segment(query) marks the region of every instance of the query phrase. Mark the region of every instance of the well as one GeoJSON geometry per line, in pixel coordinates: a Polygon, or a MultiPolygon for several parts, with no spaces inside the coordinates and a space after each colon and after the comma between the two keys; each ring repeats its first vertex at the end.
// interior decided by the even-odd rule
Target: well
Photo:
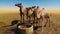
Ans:
{"type": "Polygon", "coordinates": [[[21,25],[17,27],[20,29],[20,33],[23,34],[33,34],[33,26],[31,25],[21,25]]]}

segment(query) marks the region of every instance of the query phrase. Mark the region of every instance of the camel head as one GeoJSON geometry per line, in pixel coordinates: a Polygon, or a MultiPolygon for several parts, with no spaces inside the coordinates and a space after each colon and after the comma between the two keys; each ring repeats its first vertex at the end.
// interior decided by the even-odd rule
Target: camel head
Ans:
{"type": "Polygon", "coordinates": [[[22,3],[17,3],[19,4],[15,4],[15,6],[20,7],[22,7],[22,3]]]}
{"type": "Polygon", "coordinates": [[[37,6],[32,6],[32,8],[35,8],[37,6]]]}
{"type": "Polygon", "coordinates": [[[42,8],[43,11],[45,8],[42,8]]]}
{"type": "Polygon", "coordinates": [[[39,6],[36,7],[39,8],[39,6]]]}
{"type": "Polygon", "coordinates": [[[30,8],[32,7],[29,7],[25,9],[29,10],[32,9],[30,8]]]}

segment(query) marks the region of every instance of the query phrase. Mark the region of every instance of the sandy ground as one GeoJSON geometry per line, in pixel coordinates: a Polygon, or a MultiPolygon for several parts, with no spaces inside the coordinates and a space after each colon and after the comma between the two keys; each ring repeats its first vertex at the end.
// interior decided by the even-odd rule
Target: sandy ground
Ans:
{"type": "MultiPolygon", "coordinates": [[[[43,27],[43,32],[40,27],[39,30],[34,30],[34,34],[60,34],[60,25],[59,21],[60,23],[59,19],[60,17],[55,15],[51,17],[50,26],[50,28],[47,23],[46,27],[43,27]]],[[[15,25],[12,26],[0,27],[0,34],[14,34],[14,31],[11,30],[13,29],[17,26],[15,25]]],[[[15,34],[16,34],[16,33],[15,32],[15,34]]]]}

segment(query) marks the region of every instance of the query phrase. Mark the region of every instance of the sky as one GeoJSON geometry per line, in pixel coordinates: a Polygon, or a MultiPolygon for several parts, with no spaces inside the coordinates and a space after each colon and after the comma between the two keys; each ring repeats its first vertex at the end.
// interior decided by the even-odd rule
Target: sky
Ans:
{"type": "MultiPolygon", "coordinates": [[[[54,10],[59,9],[60,10],[60,0],[0,0],[0,13],[12,13],[17,12],[18,13],[19,12],[19,8],[14,5],[17,3],[22,3],[24,7],[28,7],[35,6],[39,6],[41,8],[52,9],[56,9],[54,10]]],[[[58,11],[53,11],[56,12],[58,11]]],[[[60,11],[59,11],[59,12],[60,12],[60,11]]]]}
{"type": "Polygon", "coordinates": [[[17,3],[21,3],[24,4],[22,5],[26,7],[30,6],[34,6],[35,5],[43,8],[52,9],[60,9],[60,0],[0,0],[0,9],[3,8],[18,8],[14,5],[17,3]]]}

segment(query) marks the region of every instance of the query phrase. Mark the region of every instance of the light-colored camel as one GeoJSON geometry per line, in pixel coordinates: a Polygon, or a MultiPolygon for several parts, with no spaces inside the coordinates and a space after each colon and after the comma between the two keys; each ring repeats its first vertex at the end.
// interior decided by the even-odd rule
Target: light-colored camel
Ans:
{"type": "Polygon", "coordinates": [[[24,22],[24,15],[28,16],[26,17],[31,17],[31,16],[33,12],[32,8],[33,10],[34,8],[35,7],[30,8],[32,7],[24,8],[22,4],[23,3],[18,3],[20,4],[16,4],[14,5],[20,8],[20,11],[21,21],[24,22]]]}
{"type": "Polygon", "coordinates": [[[48,12],[47,13],[47,9],[46,11],[43,7],[41,10],[40,9],[37,10],[40,10],[39,12],[37,11],[37,17],[38,19],[42,19],[42,22],[45,18],[46,20],[46,24],[49,20],[50,23],[50,16],[48,12]]]}
{"type": "MultiPolygon", "coordinates": [[[[43,21],[45,17],[46,20],[46,24],[44,26],[47,24],[47,21],[51,21],[50,20],[48,13],[45,13],[44,11],[45,9],[44,8],[41,10],[38,5],[37,8],[33,7],[24,8],[22,5],[23,4],[16,4],[16,7],[17,5],[20,9],[20,13],[21,19],[22,20],[24,20],[24,16],[23,19],[22,18],[22,14],[23,16],[25,15],[29,18],[31,18],[33,14],[34,20],[35,21],[36,21],[35,16],[37,19],[38,20],[42,20],[43,21]]],[[[37,24],[37,23],[36,22],[36,24],[37,24]]]]}
{"type": "MultiPolygon", "coordinates": [[[[47,12],[43,7],[41,10],[39,9],[36,10],[38,20],[40,21],[41,19],[42,23],[42,30],[43,32],[43,27],[45,27],[49,22],[49,28],[50,26],[50,16],[48,12],[47,14],[47,12]],[[43,21],[46,20],[46,22],[43,21]],[[44,25],[44,23],[45,23],[45,24],[44,25]]],[[[40,23],[39,21],[38,23],[40,23]]]]}

